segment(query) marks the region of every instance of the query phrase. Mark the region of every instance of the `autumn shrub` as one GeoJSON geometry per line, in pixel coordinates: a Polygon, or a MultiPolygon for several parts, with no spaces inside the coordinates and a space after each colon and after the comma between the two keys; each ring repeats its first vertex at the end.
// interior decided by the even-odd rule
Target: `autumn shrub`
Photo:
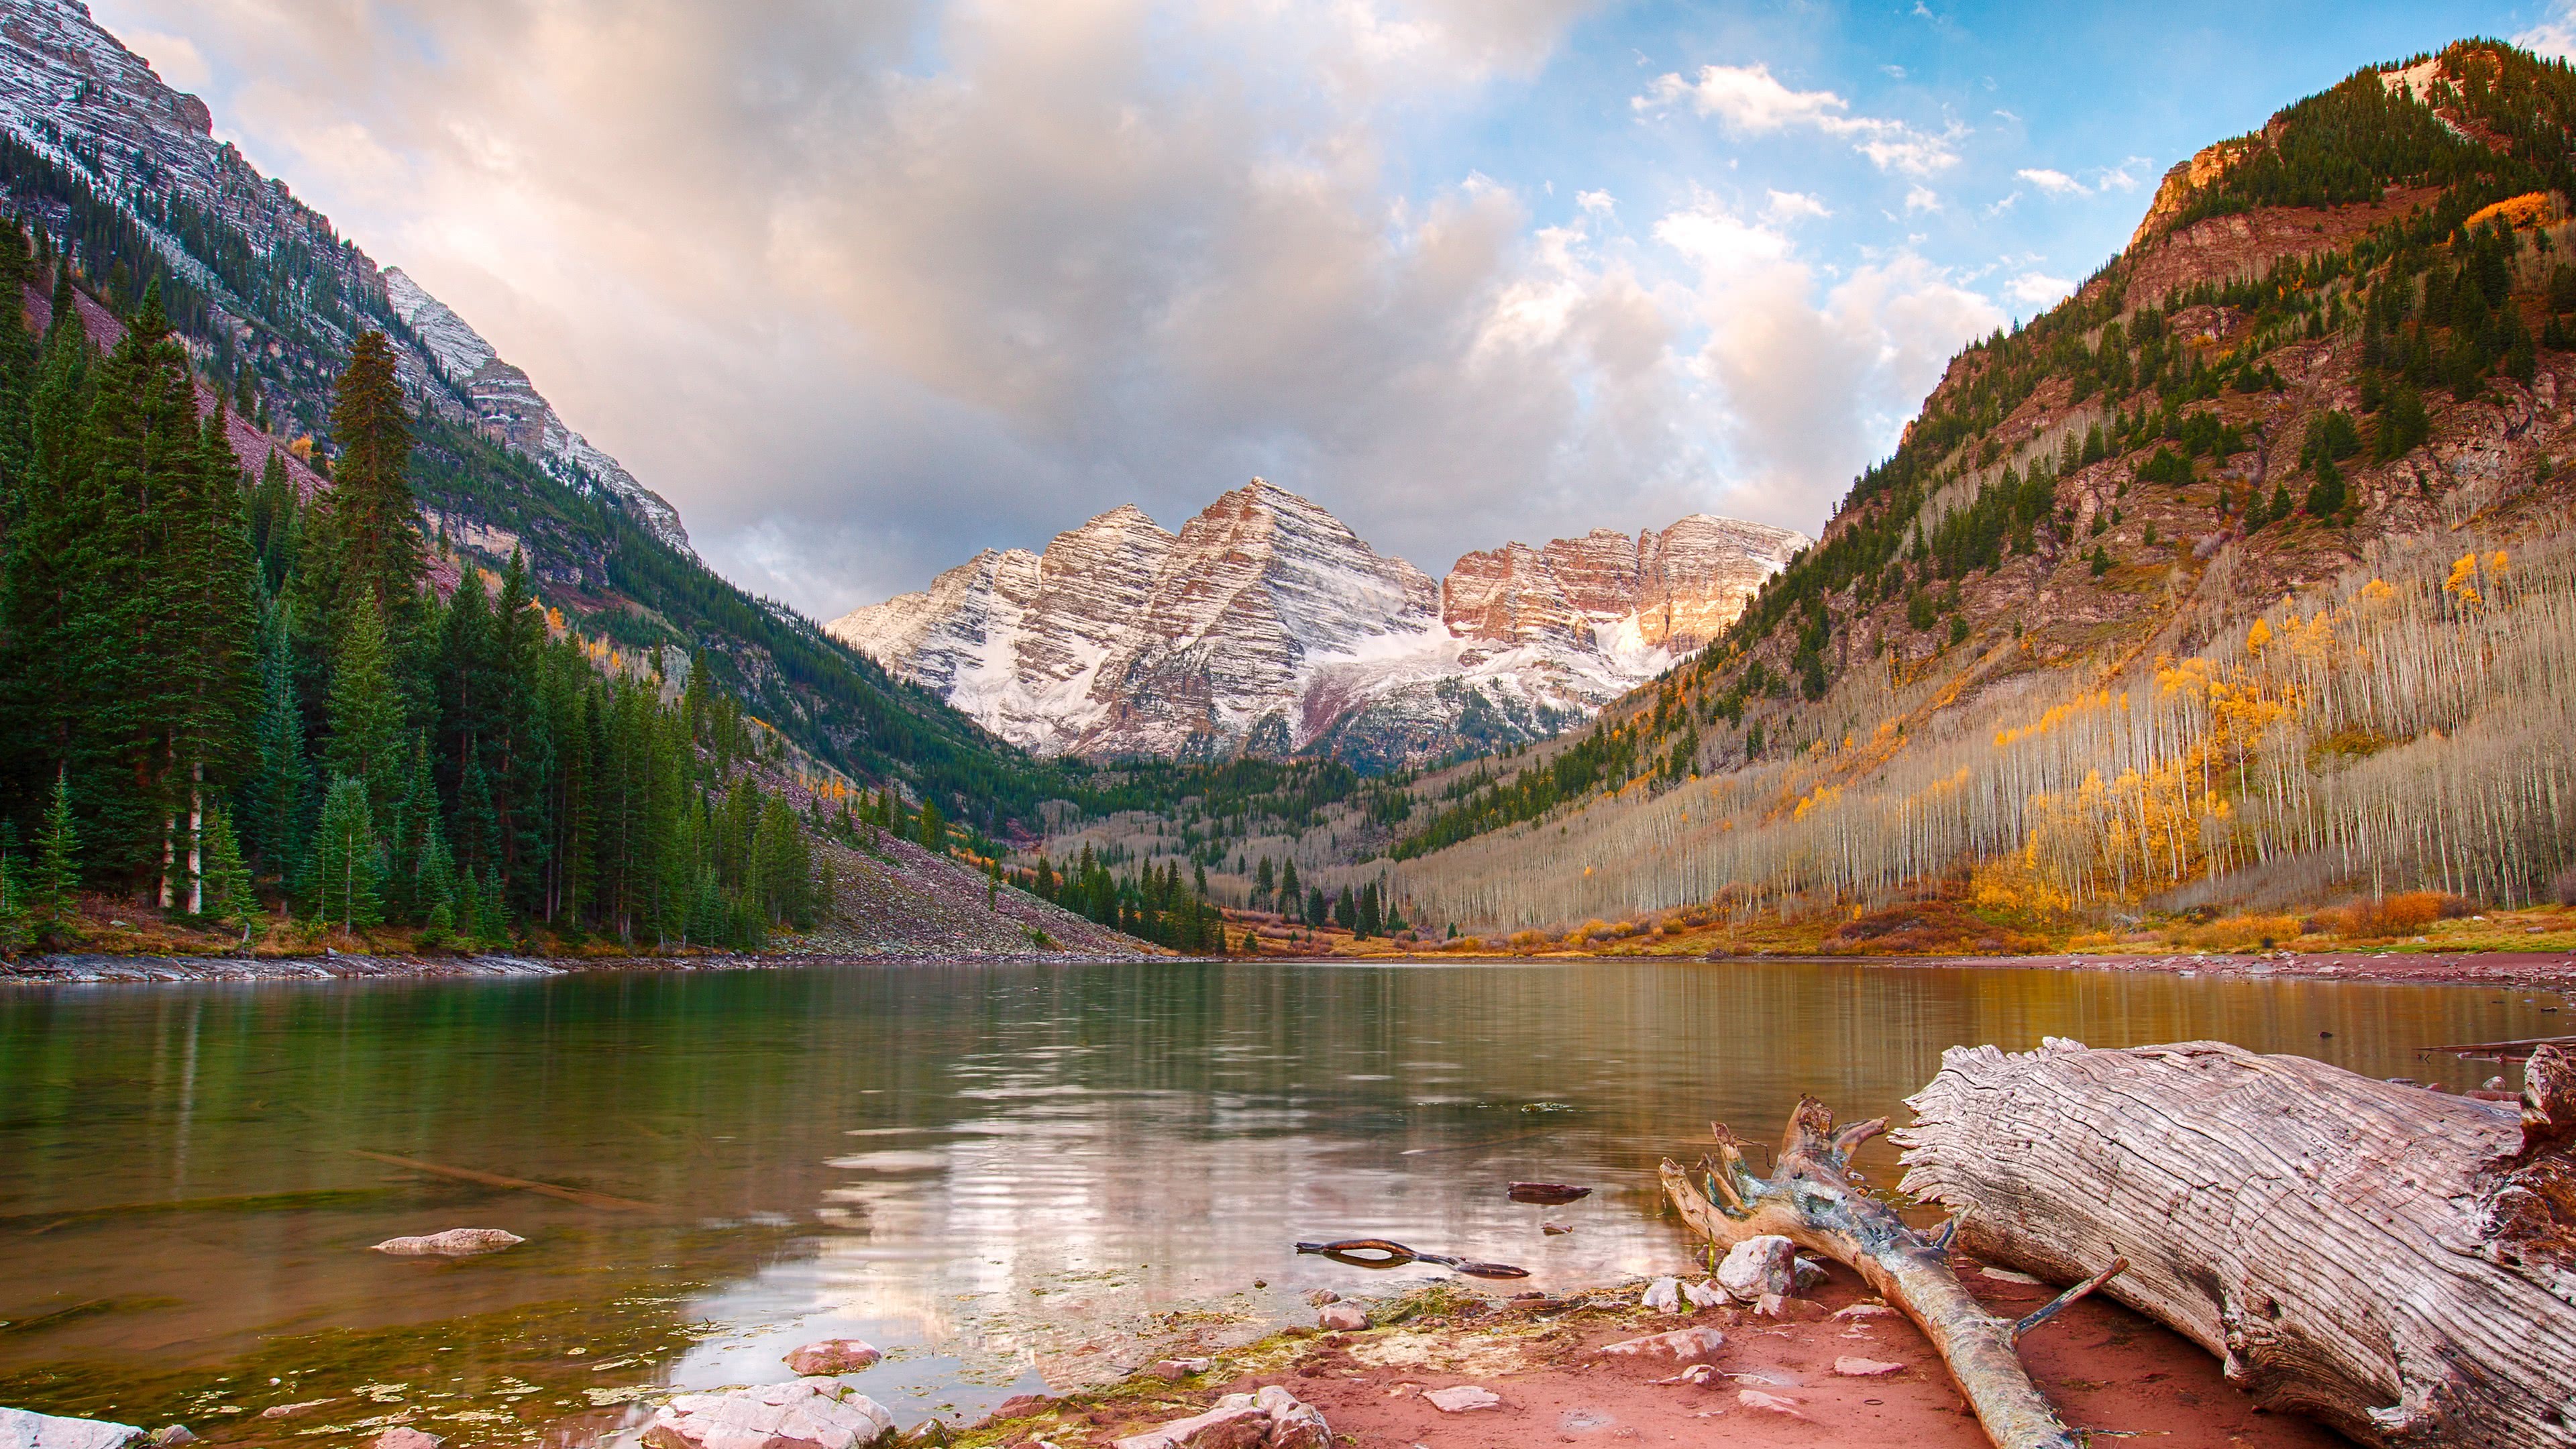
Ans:
{"type": "Polygon", "coordinates": [[[1513,949],[1527,951],[1539,950],[1549,943],[1549,938],[1545,933],[1534,929],[1526,929],[1510,935],[1508,943],[1513,949]]]}
{"type": "Polygon", "coordinates": [[[2438,919],[2461,917],[2475,912],[2475,903],[2444,892],[2420,891],[2360,900],[2319,912],[2309,923],[2318,932],[2349,938],[2389,937],[2419,933],[2438,919]]]}
{"type": "Polygon", "coordinates": [[[1691,928],[1690,924],[1684,917],[1676,916],[1663,921],[1660,928],[1663,934],[1670,936],[1679,936],[1691,928]]]}
{"type": "Polygon", "coordinates": [[[2558,904],[2565,907],[2576,907],[2576,866],[2572,866],[2557,875],[2552,885],[2552,894],[2558,904]]]}
{"type": "Polygon", "coordinates": [[[2207,949],[2234,951],[2264,949],[2277,943],[2292,940],[2302,934],[2302,923],[2296,916],[2247,914],[2179,927],[2168,933],[2169,944],[2207,949]]]}

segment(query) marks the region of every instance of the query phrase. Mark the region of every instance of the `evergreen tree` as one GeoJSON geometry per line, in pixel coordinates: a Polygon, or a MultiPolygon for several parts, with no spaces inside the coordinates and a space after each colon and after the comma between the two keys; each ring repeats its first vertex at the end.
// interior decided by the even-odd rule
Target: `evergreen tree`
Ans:
{"type": "Polygon", "coordinates": [[[360,592],[372,598],[389,635],[402,635],[411,620],[426,559],[415,516],[416,507],[408,476],[411,434],[391,347],[382,333],[371,331],[359,337],[336,391],[330,424],[339,455],[315,527],[327,544],[326,576],[320,579],[332,613],[360,592]]]}
{"type": "Polygon", "coordinates": [[[241,929],[244,944],[248,944],[259,910],[250,870],[245,863],[229,812],[217,805],[207,812],[202,834],[204,855],[200,915],[226,927],[241,929]]]}
{"type": "Polygon", "coordinates": [[[166,590],[171,610],[161,669],[172,688],[169,733],[174,795],[184,792],[188,821],[190,914],[202,913],[202,822],[210,801],[230,792],[253,758],[251,729],[259,699],[253,643],[257,635],[256,565],[249,547],[241,482],[227,438],[226,416],[220,404],[199,429],[197,468],[179,472],[167,507],[166,590]]]}
{"type": "Polygon", "coordinates": [[[381,922],[378,850],[364,781],[349,776],[335,776],[327,792],[313,850],[312,893],[315,917],[324,923],[352,933],[372,928],[381,922]]]}
{"type": "Polygon", "coordinates": [[[945,851],[947,840],[947,830],[942,816],[935,802],[925,797],[922,804],[919,820],[918,842],[923,848],[936,854],[945,851]]]}
{"type": "Polygon", "coordinates": [[[36,846],[36,861],[28,895],[30,916],[42,934],[68,936],[73,919],[75,896],[80,870],[80,845],[67,778],[57,779],[36,846]]]}
{"type": "Polygon", "coordinates": [[[263,627],[259,669],[263,704],[253,730],[254,767],[243,793],[243,822],[249,851],[262,870],[290,879],[299,874],[315,779],[304,749],[303,718],[295,691],[288,616],[292,601],[280,600],[271,605],[263,627]]]}
{"type": "Polygon", "coordinates": [[[324,750],[324,766],[333,776],[359,781],[368,794],[371,812],[389,816],[404,787],[403,719],[383,620],[374,597],[362,592],[353,596],[343,614],[343,621],[333,657],[328,698],[329,737],[324,750]]]}

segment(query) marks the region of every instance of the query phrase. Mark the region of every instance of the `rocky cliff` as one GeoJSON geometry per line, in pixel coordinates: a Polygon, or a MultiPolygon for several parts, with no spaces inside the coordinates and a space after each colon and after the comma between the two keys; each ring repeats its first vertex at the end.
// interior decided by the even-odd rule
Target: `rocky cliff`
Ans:
{"type": "MultiPolygon", "coordinates": [[[[0,155],[0,174],[18,207],[64,236],[90,231],[107,215],[136,229],[202,308],[203,325],[186,329],[220,372],[248,370],[285,427],[327,435],[327,381],[357,334],[382,329],[396,342],[404,382],[417,406],[470,424],[573,487],[615,503],[674,548],[687,547],[676,510],[563,423],[522,372],[502,361],[473,329],[397,270],[383,270],[321,215],[295,201],[285,182],[261,176],[232,144],[216,140],[206,103],[167,86],[145,61],[96,24],[80,0],[10,0],[0,8],[0,126],[16,154],[0,155]]],[[[103,266],[94,281],[113,290],[117,281],[103,266]]]]}
{"type": "Polygon", "coordinates": [[[854,611],[826,628],[1015,742],[1043,752],[1215,757],[1246,749],[1271,755],[1323,750],[1364,765],[1413,761],[1549,735],[1711,638],[1807,539],[1783,529],[1699,516],[1633,537],[1604,530],[1534,548],[1519,543],[1466,556],[1440,584],[1404,560],[1380,556],[1336,517],[1311,501],[1258,479],[1223,496],[1173,534],[1127,505],[1058,536],[1042,554],[991,550],[939,576],[928,589],[854,611]]]}

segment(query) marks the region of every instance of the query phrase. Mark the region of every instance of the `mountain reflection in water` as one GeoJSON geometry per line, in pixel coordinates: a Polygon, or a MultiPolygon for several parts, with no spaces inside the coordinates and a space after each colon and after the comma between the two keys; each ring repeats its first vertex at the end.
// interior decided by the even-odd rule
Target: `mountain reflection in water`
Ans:
{"type": "MultiPolygon", "coordinates": [[[[1147,1337],[1182,1322],[1244,1337],[1306,1316],[1314,1288],[1364,1294],[1446,1274],[1429,1264],[1375,1272],[1292,1251],[1294,1242],[1368,1236],[1531,1271],[1484,1292],[1548,1290],[1685,1265],[1685,1244],[1654,1208],[1655,1161],[1697,1155],[1713,1118],[1766,1140],[1803,1090],[1850,1117],[1896,1111],[1954,1042],[2028,1048],[2049,1034],[2105,1045],[2208,1037],[2319,1056],[2374,1075],[2459,1076],[2461,1064],[2418,1061],[2421,1045],[2542,1034],[2541,1004],[2490,989],[1844,965],[1448,964],[1417,966],[863,967],[483,981],[21,990],[0,997],[0,1403],[193,1427],[217,1441],[283,1437],[261,1407],[322,1400],[289,1421],[298,1436],[349,1443],[400,1415],[484,1445],[577,1437],[652,1389],[788,1378],[778,1355],[814,1337],[864,1336],[890,1357],[853,1381],[909,1421],[943,1407],[969,1417],[1003,1396],[1140,1367],[1147,1337]],[[504,1227],[529,1241],[485,1259],[390,1259],[368,1244],[455,1226],[504,1227]],[[1553,1208],[1508,1201],[1514,1179],[1593,1185],[1592,1196],[1553,1208]]],[[[1892,1185],[1893,1150],[1872,1143],[1862,1169],[1892,1185]]]]}

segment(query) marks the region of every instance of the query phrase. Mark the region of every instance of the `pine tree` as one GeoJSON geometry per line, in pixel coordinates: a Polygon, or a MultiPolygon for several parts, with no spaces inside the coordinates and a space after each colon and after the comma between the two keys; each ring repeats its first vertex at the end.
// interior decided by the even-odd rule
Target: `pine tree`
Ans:
{"type": "Polygon", "coordinates": [[[229,928],[240,928],[245,945],[249,942],[259,907],[248,866],[244,861],[230,813],[218,805],[207,811],[202,833],[204,862],[200,879],[202,894],[199,915],[229,928]]]}
{"type": "Polygon", "coordinates": [[[257,634],[256,563],[250,550],[241,481],[227,438],[226,416],[220,404],[200,427],[197,468],[179,473],[167,506],[166,593],[173,616],[167,623],[161,669],[173,689],[169,731],[174,796],[184,791],[188,849],[189,914],[202,914],[202,823],[209,800],[230,791],[256,755],[252,731],[259,695],[253,644],[257,634]]]}
{"type": "Polygon", "coordinates": [[[348,604],[333,657],[328,699],[329,736],[324,749],[324,765],[333,775],[360,782],[367,792],[371,811],[388,817],[404,786],[403,718],[392,674],[392,660],[381,614],[374,597],[358,592],[348,604]]]}
{"type": "Polygon", "coordinates": [[[263,704],[253,730],[255,764],[243,792],[243,822],[249,850],[260,869],[292,880],[300,871],[315,779],[304,749],[303,716],[297,700],[290,646],[291,627],[287,618],[293,602],[281,599],[271,605],[263,629],[259,669],[263,704]]]}
{"type": "Polygon", "coordinates": [[[80,843],[67,779],[58,777],[36,846],[36,861],[29,891],[30,914],[41,933],[58,937],[70,935],[80,866],[80,843]]]}
{"type": "Polygon", "coordinates": [[[334,613],[361,592],[372,598],[389,636],[404,637],[416,607],[425,561],[408,474],[411,434],[392,349],[382,333],[370,331],[359,338],[337,388],[330,422],[339,455],[315,525],[328,547],[326,598],[334,613]]]}
{"type": "Polygon", "coordinates": [[[373,928],[381,922],[378,848],[363,780],[346,776],[335,776],[327,793],[313,851],[313,900],[316,919],[352,933],[373,928]]]}
{"type": "Polygon", "coordinates": [[[925,797],[922,804],[918,827],[918,842],[923,848],[935,854],[944,852],[947,842],[947,830],[941,814],[935,802],[925,797]]]}

